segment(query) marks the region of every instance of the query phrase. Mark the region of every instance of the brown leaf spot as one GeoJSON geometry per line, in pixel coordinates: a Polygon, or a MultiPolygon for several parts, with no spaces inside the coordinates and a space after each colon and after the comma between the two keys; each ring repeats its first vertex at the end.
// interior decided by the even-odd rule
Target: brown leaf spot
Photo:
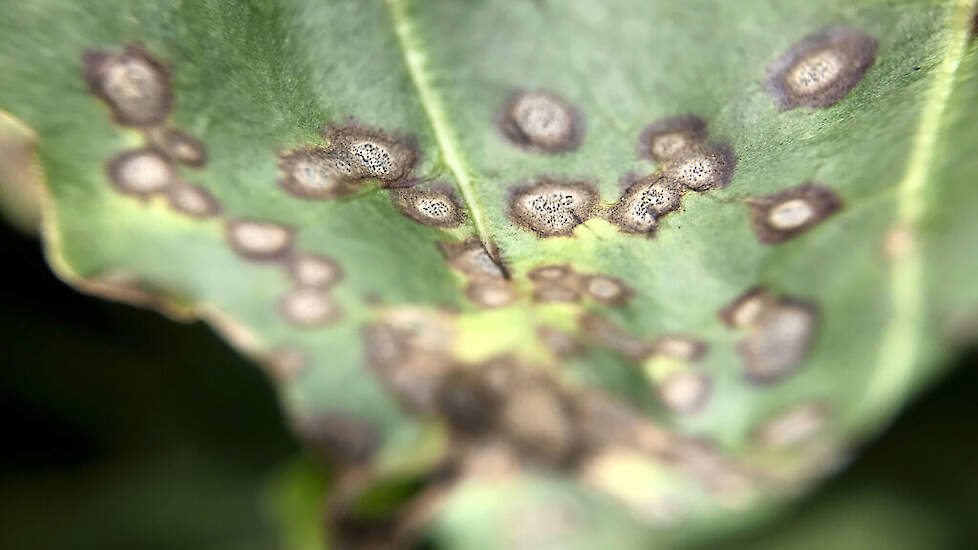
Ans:
{"type": "Polygon", "coordinates": [[[157,149],[164,152],[170,159],[181,164],[192,167],[200,167],[206,164],[207,159],[205,146],[202,141],[176,128],[154,127],[148,130],[147,135],[157,149]]]}
{"type": "Polygon", "coordinates": [[[815,328],[817,317],[814,306],[794,300],[781,299],[770,307],[762,311],[747,337],[737,346],[743,361],[745,374],[750,381],[760,384],[770,383],[780,379],[797,369],[808,354],[815,328]]]}
{"type": "Polygon", "coordinates": [[[213,217],[221,212],[221,207],[213,195],[201,187],[181,181],[177,181],[167,189],[167,202],[175,210],[193,217],[204,218],[213,217]]]}
{"type": "Polygon", "coordinates": [[[342,316],[342,311],[339,305],[327,294],[323,291],[315,288],[300,287],[292,290],[279,301],[279,310],[284,319],[294,325],[301,327],[316,327],[332,324],[342,316]]]}
{"type": "Polygon", "coordinates": [[[475,239],[471,239],[463,242],[447,242],[439,243],[439,247],[446,259],[453,268],[470,277],[477,278],[506,278],[506,271],[502,265],[493,260],[481,242],[475,239]]]}
{"type": "Polygon", "coordinates": [[[657,385],[657,392],[662,402],[672,411],[681,414],[689,414],[701,410],[710,397],[712,386],[711,377],[706,373],[685,370],[672,373],[657,385]]]}
{"type": "Polygon", "coordinates": [[[663,171],[666,178],[693,191],[703,191],[722,188],[728,185],[736,168],[737,160],[732,149],[724,144],[710,144],[703,146],[699,146],[688,149],[664,166],[663,171]]]}
{"type": "Polygon", "coordinates": [[[827,411],[823,405],[818,403],[805,403],[785,410],[763,424],[755,434],[756,439],[759,444],[769,447],[783,448],[796,446],[808,440],[820,432],[824,425],[826,419],[827,411]]]}
{"type": "Polygon", "coordinates": [[[598,198],[598,193],[592,185],[584,182],[560,182],[552,180],[543,180],[533,185],[519,187],[513,190],[510,200],[510,217],[520,226],[535,232],[538,237],[573,236],[574,229],[593,215],[598,198]]]}
{"type": "Polygon", "coordinates": [[[517,298],[516,293],[512,286],[503,280],[494,279],[492,280],[478,280],[470,282],[466,288],[466,295],[481,308],[490,309],[499,308],[510,304],[517,298]]]}
{"type": "Polygon", "coordinates": [[[414,188],[390,190],[390,194],[401,213],[410,218],[425,225],[443,228],[457,228],[465,222],[465,213],[460,203],[451,190],[445,186],[435,186],[425,189],[414,188]]]}
{"type": "Polygon", "coordinates": [[[532,460],[553,464],[560,464],[570,456],[576,442],[573,421],[568,408],[555,389],[544,385],[532,384],[528,386],[522,385],[512,389],[512,393],[508,395],[501,415],[502,423],[517,447],[526,456],[532,460]]]}
{"type": "Polygon", "coordinates": [[[658,120],[646,127],[640,135],[638,149],[640,156],[661,163],[667,162],[675,159],[685,151],[702,143],[707,137],[706,123],[698,117],[690,115],[682,115],[658,120]]]}
{"type": "Polygon", "coordinates": [[[315,147],[296,150],[283,155],[279,158],[279,167],[285,177],[279,179],[279,184],[284,190],[297,197],[311,199],[332,199],[344,196],[353,191],[352,183],[359,178],[349,162],[332,154],[323,148],[315,147]]]}
{"type": "Polygon", "coordinates": [[[500,122],[500,127],[504,135],[515,145],[544,153],[555,153],[573,150],[578,148],[583,138],[583,123],[579,112],[567,101],[548,92],[540,90],[515,92],[504,107],[500,122]]]}
{"type": "Polygon", "coordinates": [[[603,304],[614,307],[625,305],[635,292],[624,281],[616,277],[599,274],[594,274],[586,277],[584,281],[584,289],[591,298],[603,304]]]}
{"type": "Polygon", "coordinates": [[[122,52],[114,51],[86,50],[83,55],[84,77],[91,92],[102,99],[111,109],[116,122],[123,125],[142,126],[161,124],[169,113],[172,101],[169,70],[139,45],[129,45],[122,52]]]}
{"type": "Polygon", "coordinates": [[[121,193],[142,197],[165,191],[175,181],[175,175],[172,167],[166,159],[156,152],[150,149],[137,149],[123,152],[116,156],[108,163],[107,170],[111,183],[121,193]]]}
{"type": "Polygon", "coordinates": [[[467,370],[463,368],[446,377],[439,390],[437,400],[439,410],[451,426],[463,437],[477,437],[488,433],[495,425],[497,421],[499,402],[497,395],[487,386],[480,373],[467,370]]]}
{"type": "Polygon", "coordinates": [[[404,308],[389,312],[377,323],[367,327],[364,333],[368,362],[374,371],[408,410],[430,412],[434,409],[437,391],[444,376],[457,367],[450,355],[454,339],[453,327],[444,315],[413,308],[404,308]]]}
{"type": "Polygon", "coordinates": [[[818,108],[828,107],[843,99],[861,81],[869,67],[874,63],[877,46],[876,40],[860,30],[841,26],[826,29],[807,37],[795,44],[770,64],[767,70],[769,91],[782,110],[788,110],[803,106],[818,108]]]}
{"type": "Polygon", "coordinates": [[[604,317],[593,313],[588,313],[581,317],[579,322],[582,330],[591,338],[599,344],[619,353],[629,359],[635,361],[642,361],[651,355],[653,351],[652,346],[646,342],[627,333],[616,324],[604,317]]]}
{"type": "Polygon", "coordinates": [[[684,189],[680,184],[658,173],[646,177],[631,184],[625,191],[617,203],[610,209],[608,217],[623,232],[636,234],[651,233],[655,228],[657,219],[679,208],[681,204],[684,189]]]}
{"type": "Polygon", "coordinates": [[[534,283],[533,298],[535,302],[578,302],[583,294],[583,279],[576,273],[570,265],[546,265],[535,268],[528,273],[528,278],[534,283]]]}
{"type": "Polygon", "coordinates": [[[664,335],[657,338],[653,344],[653,349],[655,354],[670,357],[684,361],[697,361],[705,357],[709,350],[707,343],[701,340],[679,335],[664,335]]]}
{"type": "Polygon", "coordinates": [[[764,313],[774,306],[776,301],[774,296],[764,288],[755,287],[738,297],[719,312],[720,319],[731,328],[742,329],[756,326],[764,313]]]}
{"type": "Polygon", "coordinates": [[[328,154],[338,161],[344,161],[351,171],[351,177],[355,180],[376,179],[389,185],[404,180],[413,168],[417,160],[418,154],[412,140],[392,135],[383,131],[359,125],[349,124],[347,125],[331,125],[324,130],[323,134],[328,143],[328,154]]]}
{"type": "Polygon", "coordinates": [[[226,222],[225,231],[227,239],[233,249],[240,255],[249,259],[263,261],[277,260],[289,251],[292,245],[294,231],[290,228],[276,223],[249,219],[231,219],[226,222]]]}
{"type": "Polygon", "coordinates": [[[769,244],[776,244],[784,242],[808,230],[836,212],[841,206],[841,201],[833,190],[811,182],[807,182],[802,185],[750,200],[752,225],[760,241],[769,244]]]}

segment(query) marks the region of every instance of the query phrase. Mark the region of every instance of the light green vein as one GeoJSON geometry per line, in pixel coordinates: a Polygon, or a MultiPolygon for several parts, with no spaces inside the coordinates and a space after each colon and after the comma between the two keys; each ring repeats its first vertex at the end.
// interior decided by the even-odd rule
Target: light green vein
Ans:
{"type": "Polygon", "coordinates": [[[407,0],[387,0],[395,30],[407,68],[429,120],[445,164],[453,174],[462,197],[468,206],[474,227],[479,238],[491,255],[496,256],[486,218],[476,196],[471,172],[467,166],[459,143],[450,123],[444,106],[427,69],[428,61],[411,19],[407,0]]]}
{"type": "Polygon", "coordinates": [[[934,82],[925,100],[904,178],[898,184],[897,229],[909,237],[906,247],[893,259],[889,287],[892,311],[882,339],[877,363],[874,368],[863,400],[857,407],[859,422],[868,427],[880,416],[890,414],[909,390],[914,377],[914,368],[919,358],[923,334],[921,329],[925,321],[923,259],[915,234],[919,223],[929,208],[928,182],[947,104],[953,91],[957,71],[970,39],[971,16],[974,12],[975,0],[958,0],[950,17],[951,29],[943,61],[937,71],[934,82]]]}

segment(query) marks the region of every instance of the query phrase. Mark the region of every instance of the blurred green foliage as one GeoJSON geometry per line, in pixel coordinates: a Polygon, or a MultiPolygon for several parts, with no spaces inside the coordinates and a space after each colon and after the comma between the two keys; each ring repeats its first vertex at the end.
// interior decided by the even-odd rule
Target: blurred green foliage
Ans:
{"type": "MultiPolygon", "coordinates": [[[[5,229],[0,234],[0,244],[7,254],[6,280],[0,291],[0,417],[5,438],[0,465],[0,548],[43,550],[51,549],[264,550],[286,544],[299,548],[317,537],[308,530],[316,521],[306,504],[319,498],[323,480],[313,465],[293,458],[299,449],[285,429],[273,392],[259,371],[231,351],[202,324],[178,325],[150,312],[81,296],[55,279],[42,262],[37,243],[5,229]],[[301,519],[287,510],[305,510],[301,519]]],[[[770,525],[716,548],[773,549],[871,548],[904,550],[976,547],[978,543],[978,475],[978,442],[973,435],[973,419],[978,415],[976,353],[969,354],[953,375],[907,410],[888,433],[873,445],[846,471],[770,525]]]]}

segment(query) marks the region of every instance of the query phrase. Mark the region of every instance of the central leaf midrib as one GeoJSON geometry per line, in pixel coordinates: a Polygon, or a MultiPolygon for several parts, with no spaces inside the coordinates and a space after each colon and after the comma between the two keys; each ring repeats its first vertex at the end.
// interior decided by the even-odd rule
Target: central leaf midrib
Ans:
{"type": "Polygon", "coordinates": [[[426,56],[416,35],[408,10],[407,0],[386,0],[397,39],[406,67],[427,117],[444,162],[453,175],[462,198],[468,208],[477,236],[494,259],[498,259],[493,243],[486,216],[475,194],[474,183],[464,157],[461,146],[449,121],[442,101],[430,78],[425,66],[427,62],[426,56]]]}
{"type": "Polygon", "coordinates": [[[919,324],[926,313],[923,292],[923,267],[920,246],[915,231],[929,208],[926,185],[938,144],[937,140],[957,71],[971,39],[971,23],[976,5],[975,0],[955,0],[949,15],[950,27],[944,58],[939,66],[936,79],[930,90],[923,106],[905,174],[897,186],[897,222],[894,228],[904,228],[911,236],[911,243],[906,253],[893,260],[890,277],[890,294],[893,311],[880,343],[881,354],[870,376],[867,392],[856,409],[856,418],[873,419],[875,414],[888,414],[906,393],[914,376],[913,368],[917,363],[921,336],[919,324]]]}

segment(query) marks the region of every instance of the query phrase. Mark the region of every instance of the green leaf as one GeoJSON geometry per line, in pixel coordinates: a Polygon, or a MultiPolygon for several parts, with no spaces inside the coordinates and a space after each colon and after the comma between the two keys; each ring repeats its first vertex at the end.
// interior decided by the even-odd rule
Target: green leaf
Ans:
{"type": "Polygon", "coordinates": [[[154,306],[176,317],[201,317],[268,370],[300,435],[347,468],[335,515],[356,514],[358,498],[410,478],[426,482],[418,494],[397,494],[391,514],[399,536],[430,525],[437,540],[523,541],[500,521],[534,502],[572,501],[555,540],[585,531],[604,541],[600,525],[641,547],[648,536],[696,540],[754,520],[845,462],[845,457],[881,427],[961,342],[978,334],[978,298],[973,154],[977,59],[972,41],[973,1],[695,2],[478,1],[70,2],[0,3],[0,108],[34,131],[43,174],[43,234],[49,261],[60,276],[84,291],[154,306]]]}

